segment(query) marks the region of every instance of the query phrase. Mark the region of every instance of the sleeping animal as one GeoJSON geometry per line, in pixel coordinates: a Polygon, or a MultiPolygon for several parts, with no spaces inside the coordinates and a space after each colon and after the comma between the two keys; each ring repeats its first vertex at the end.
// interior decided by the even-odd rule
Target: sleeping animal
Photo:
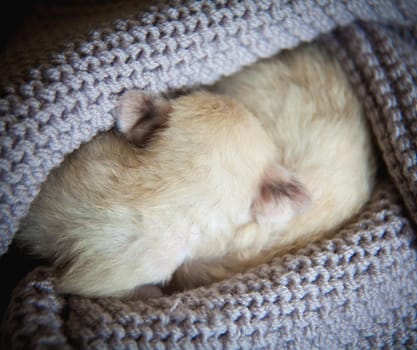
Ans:
{"type": "Polygon", "coordinates": [[[360,103],[338,63],[320,45],[308,44],[257,63],[211,86],[172,99],[136,90],[129,91],[120,98],[117,113],[117,131],[104,132],[68,156],[60,167],[52,171],[22,223],[17,240],[32,253],[51,260],[61,269],[57,287],[60,292],[88,296],[145,297],[162,295],[156,286],[168,285],[171,290],[192,288],[221,280],[321,237],[334,231],[359,210],[369,197],[374,183],[376,164],[372,151],[370,136],[360,103]]]}

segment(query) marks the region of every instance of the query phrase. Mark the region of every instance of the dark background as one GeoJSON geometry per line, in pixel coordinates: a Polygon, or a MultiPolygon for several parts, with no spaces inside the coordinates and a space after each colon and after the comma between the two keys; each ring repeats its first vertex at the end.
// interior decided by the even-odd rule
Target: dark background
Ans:
{"type": "Polygon", "coordinates": [[[0,1],[0,51],[3,52],[4,48],[13,35],[17,30],[21,24],[30,14],[34,7],[38,1],[24,1],[15,0],[11,1],[0,1]]]}

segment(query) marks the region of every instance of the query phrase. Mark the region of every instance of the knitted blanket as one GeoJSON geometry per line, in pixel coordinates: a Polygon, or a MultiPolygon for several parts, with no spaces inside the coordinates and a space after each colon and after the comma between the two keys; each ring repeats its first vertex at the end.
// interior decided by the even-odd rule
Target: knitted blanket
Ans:
{"type": "Polygon", "coordinates": [[[3,327],[5,349],[84,349],[191,348],[264,349],[417,348],[417,252],[414,244],[417,219],[417,1],[366,0],[336,1],[323,0],[171,1],[147,7],[134,1],[105,2],[61,1],[59,5],[43,3],[13,40],[1,59],[0,131],[1,139],[0,166],[0,255],[7,251],[19,224],[48,174],[69,153],[101,131],[111,128],[114,121],[112,114],[118,93],[133,87],[158,92],[210,83],[262,58],[310,40],[322,40],[341,62],[364,105],[383,163],[383,175],[370,201],[356,217],[331,239],[312,244],[292,255],[276,258],[270,263],[211,286],[145,302],[104,298],[94,299],[56,295],[53,267],[42,266],[29,273],[14,290],[3,327]]]}

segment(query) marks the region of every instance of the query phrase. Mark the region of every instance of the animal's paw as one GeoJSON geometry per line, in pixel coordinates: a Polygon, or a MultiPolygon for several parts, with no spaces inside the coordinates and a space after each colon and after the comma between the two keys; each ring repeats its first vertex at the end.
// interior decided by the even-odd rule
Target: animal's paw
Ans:
{"type": "Polygon", "coordinates": [[[150,284],[146,285],[143,285],[137,288],[133,291],[131,295],[129,295],[128,299],[136,299],[145,300],[154,298],[158,298],[164,296],[164,294],[162,290],[159,286],[150,284]]]}

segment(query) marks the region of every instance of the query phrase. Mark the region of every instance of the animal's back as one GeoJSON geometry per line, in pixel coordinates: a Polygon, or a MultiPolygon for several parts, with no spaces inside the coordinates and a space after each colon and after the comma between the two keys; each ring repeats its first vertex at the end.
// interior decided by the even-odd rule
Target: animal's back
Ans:
{"type": "Polygon", "coordinates": [[[336,228],[358,211],[369,197],[375,173],[375,162],[372,152],[371,140],[360,103],[339,64],[323,48],[313,45],[306,46],[282,53],[278,56],[258,63],[231,77],[225,79],[214,87],[215,91],[232,96],[241,102],[260,120],[266,131],[275,142],[277,149],[277,162],[293,172],[309,191],[311,196],[311,207],[290,222],[288,231],[275,236],[279,248],[297,240],[308,241],[314,236],[336,228]]]}

